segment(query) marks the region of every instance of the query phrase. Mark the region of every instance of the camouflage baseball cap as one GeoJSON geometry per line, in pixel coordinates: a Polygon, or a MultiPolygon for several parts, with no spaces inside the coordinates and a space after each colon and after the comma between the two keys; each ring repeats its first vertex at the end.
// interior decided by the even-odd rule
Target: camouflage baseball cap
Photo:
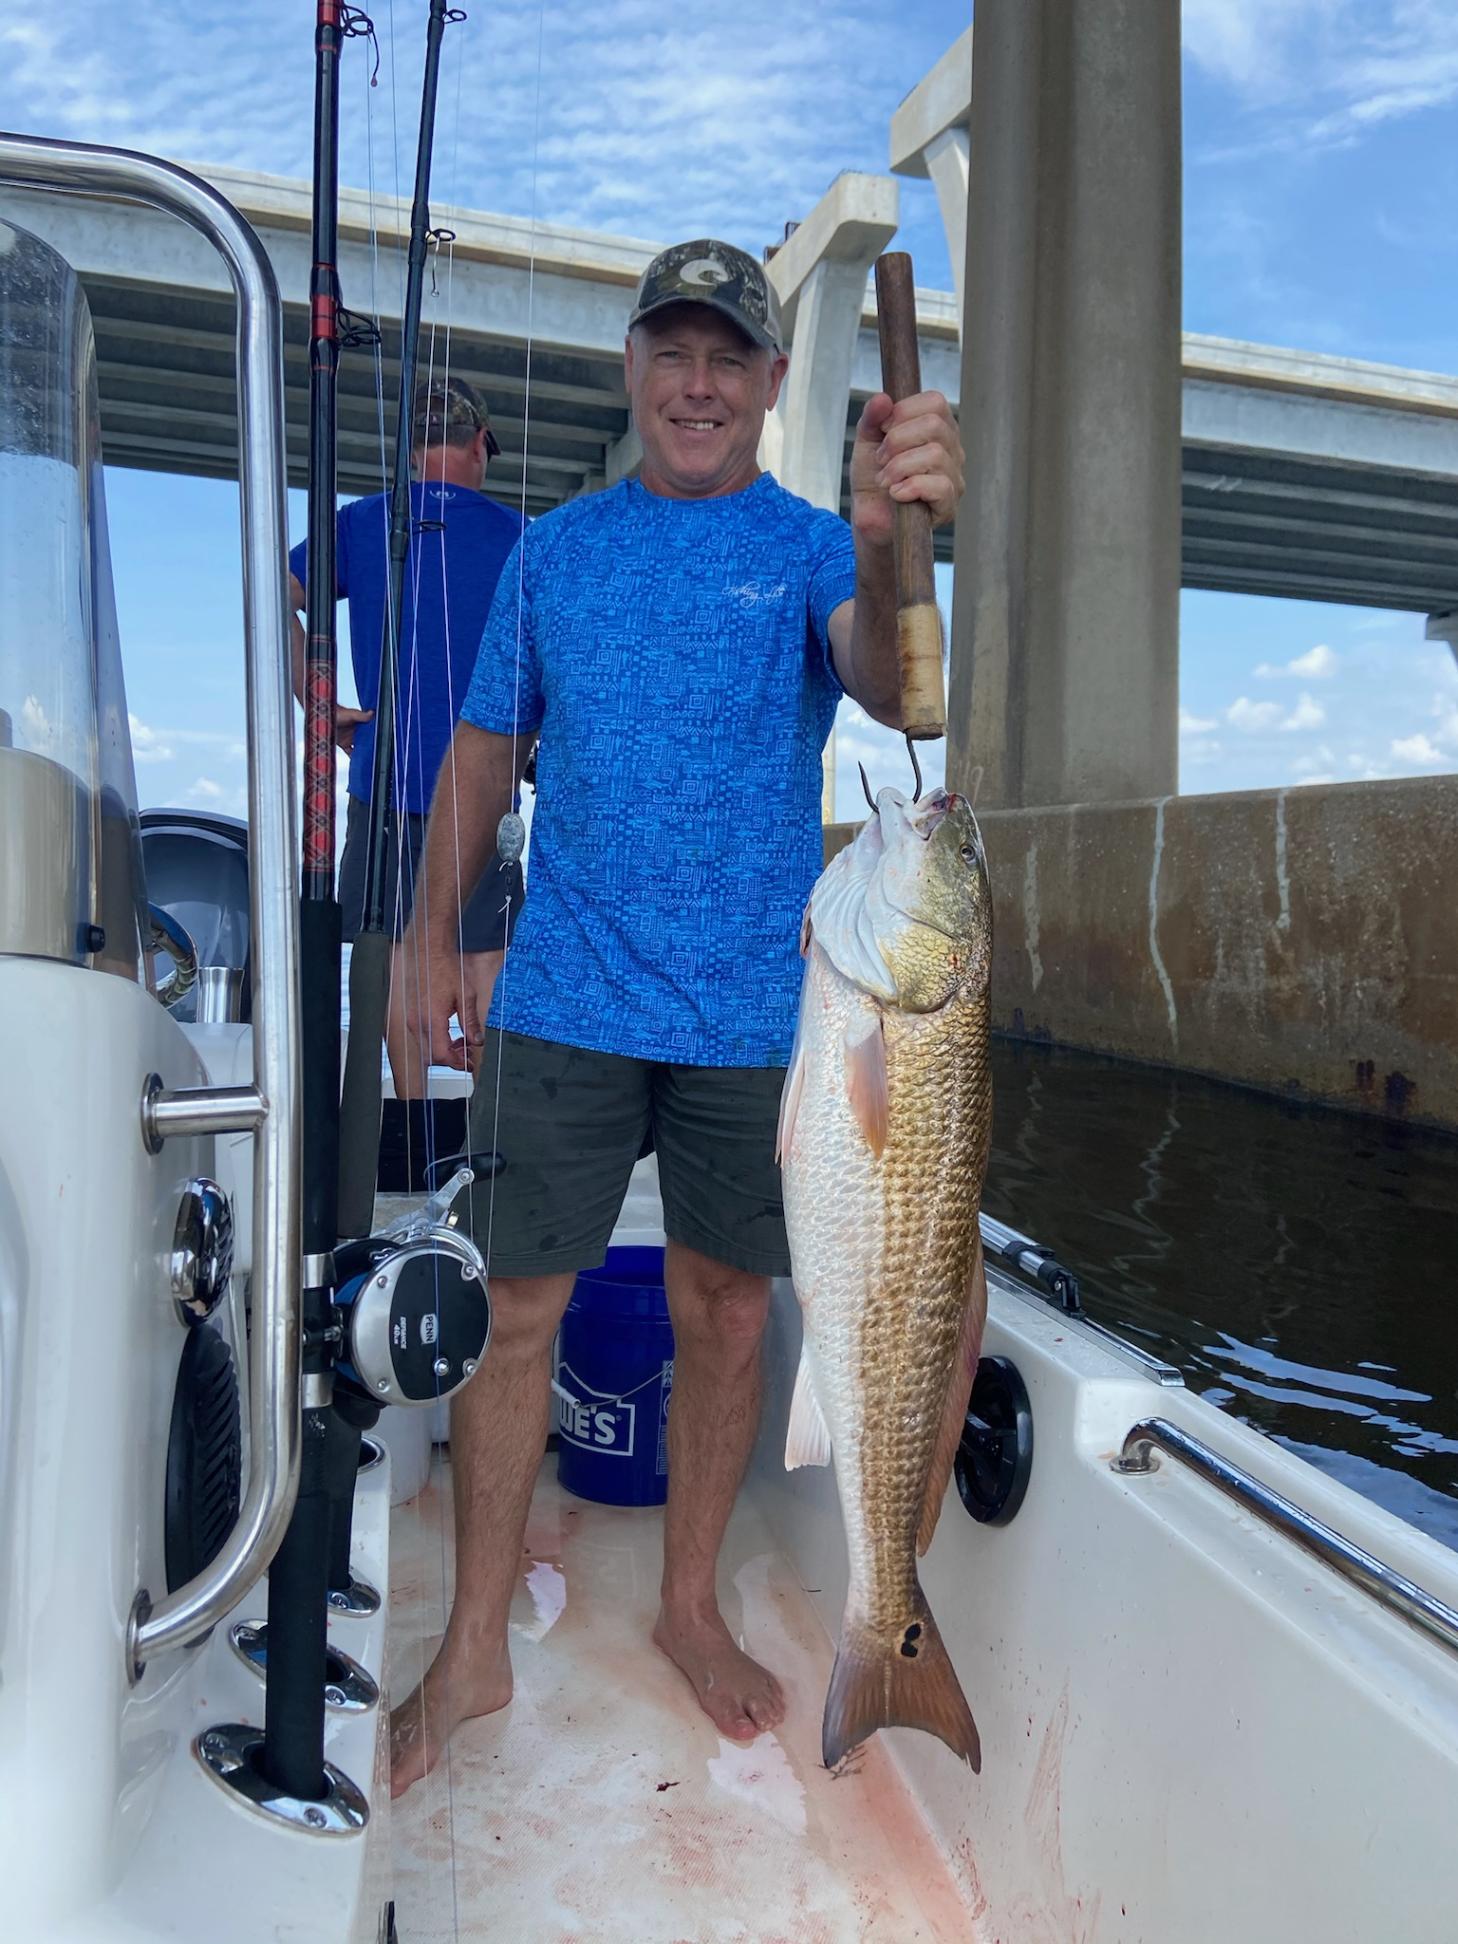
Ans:
{"type": "Polygon", "coordinates": [[[783,330],[776,295],[760,264],[740,249],[715,239],[701,239],[672,246],[653,259],[641,279],[628,329],[669,304],[688,302],[712,307],[737,325],[752,341],[778,355],[783,349],[783,330]]]}
{"type": "Polygon", "coordinates": [[[448,378],[438,378],[418,385],[414,397],[412,422],[413,442],[417,445],[444,443],[452,431],[466,428],[486,431],[488,456],[496,457],[502,449],[491,427],[485,400],[477,389],[465,380],[453,376],[448,378]]]}

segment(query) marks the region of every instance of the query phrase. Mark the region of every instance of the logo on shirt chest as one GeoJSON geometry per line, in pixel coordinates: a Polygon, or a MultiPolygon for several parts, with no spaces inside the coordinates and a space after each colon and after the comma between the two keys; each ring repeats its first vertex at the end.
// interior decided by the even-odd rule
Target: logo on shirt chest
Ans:
{"type": "Polygon", "coordinates": [[[727,589],[729,596],[737,600],[742,607],[749,609],[762,605],[777,603],[788,593],[788,584],[782,581],[777,583],[761,583],[754,580],[727,589]]]}

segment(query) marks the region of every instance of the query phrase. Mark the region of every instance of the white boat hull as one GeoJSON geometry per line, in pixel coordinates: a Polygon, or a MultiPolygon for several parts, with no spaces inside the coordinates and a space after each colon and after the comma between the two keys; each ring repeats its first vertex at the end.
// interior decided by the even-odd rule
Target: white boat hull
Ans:
{"type": "MultiPolygon", "coordinates": [[[[207,1076],[189,1039],[151,995],[132,982],[49,961],[0,958],[0,1061],[8,1107],[0,1132],[0,1805],[0,1873],[8,1935],[36,1944],[131,1940],[257,1944],[264,1938],[375,1944],[387,1885],[388,1790],[371,1787],[383,1761],[380,1710],[330,1721],[327,1756],[371,1795],[372,1820],[360,1837],[315,1839],[281,1829],[230,1797],[192,1755],[193,1739],[220,1722],[263,1722],[264,1685],[230,1645],[231,1622],[266,1613],[263,1583],[198,1647],[157,1657],[133,1686],[123,1653],[127,1622],[139,1590],[163,1594],[165,1470],[173,1392],[185,1332],[172,1301],[170,1261],[180,1193],[189,1177],[223,1168],[212,1140],[172,1138],[156,1156],[142,1142],[140,1105],[149,1072],[171,1087],[199,1086],[207,1076]]],[[[388,1584],[388,1465],[362,1475],[354,1530],[356,1571],[382,1589],[388,1584]]],[[[337,1643],[383,1680],[384,1614],[331,1622],[337,1643]]],[[[230,1337],[242,1304],[222,1303],[212,1321],[230,1337]]]]}
{"type": "MultiPolygon", "coordinates": [[[[1401,1937],[1405,1944],[1452,1944],[1458,1897],[1458,1658],[1175,1462],[1133,1477],[1111,1468],[1132,1425],[1159,1414],[1457,1607],[1458,1558],[1183,1389],[1160,1387],[1088,1332],[994,1274],[984,1354],[1012,1358],[1028,1387],[1036,1431],[1028,1497],[1007,1527],[976,1524],[951,1491],[921,1577],[982,1732],[984,1771],[976,1779],[932,1739],[897,1729],[884,1736],[960,1882],[979,1944],[1369,1944],[1374,1937],[1401,1937]]],[[[838,1629],[848,1572],[831,1472],[783,1469],[784,1429],[799,1350],[799,1308],[785,1283],[776,1287],[767,1407],[750,1489],[833,1638],[838,1629]]]]}

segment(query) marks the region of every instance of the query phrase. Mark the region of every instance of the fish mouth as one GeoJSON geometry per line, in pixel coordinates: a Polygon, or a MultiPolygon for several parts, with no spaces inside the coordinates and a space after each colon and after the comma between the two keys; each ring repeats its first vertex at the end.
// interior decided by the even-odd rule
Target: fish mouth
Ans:
{"type": "Polygon", "coordinates": [[[956,794],[939,788],[926,798],[919,807],[921,814],[915,821],[919,833],[925,841],[929,841],[939,827],[956,808],[959,800],[956,794]]]}
{"type": "Polygon", "coordinates": [[[962,800],[956,793],[939,788],[914,802],[889,785],[877,792],[876,805],[878,819],[884,834],[888,814],[900,818],[902,825],[923,841],[929,841],[936,831],[962,800]]]}

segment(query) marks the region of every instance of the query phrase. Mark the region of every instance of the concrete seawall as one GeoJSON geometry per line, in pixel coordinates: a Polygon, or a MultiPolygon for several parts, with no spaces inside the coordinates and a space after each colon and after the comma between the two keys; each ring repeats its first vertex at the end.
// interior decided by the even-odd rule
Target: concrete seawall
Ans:
{"type": "MultiPolygon", "coordinates": [[[[994,1020],[999,1031],[1169,1065],[1362,1111],[1458,1129],[1458,776],[981,813],[995,900],[994,1020]]],[[[855,825],[826,830],[827,857],[850,838],[855,825]]]]}

